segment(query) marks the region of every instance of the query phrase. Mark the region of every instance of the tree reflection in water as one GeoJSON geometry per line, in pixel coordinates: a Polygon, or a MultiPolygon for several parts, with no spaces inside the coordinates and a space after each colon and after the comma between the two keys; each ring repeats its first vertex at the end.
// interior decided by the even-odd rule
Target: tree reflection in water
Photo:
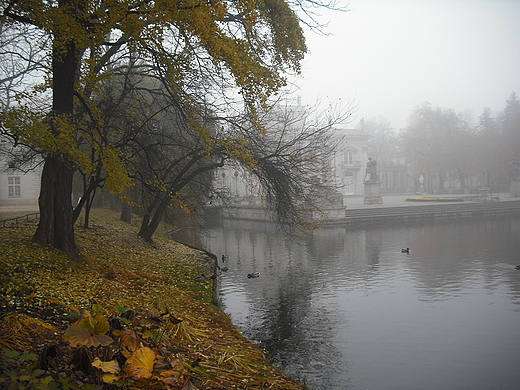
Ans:
{"type": "Polygon", "coordinates": [[[520,253],[520,219],[508,218],[503,220],[489,219],[437,224],[354,229],[337,227],[320,230],[303,245],[281,239],[269,224],[236,221],[221,228],[208,229],[204,240],[208,250],[218,255],[227,254],[229,271],[221,276],[221,297],[226,310],[243,334],[271,353],[274,359],[289,374],[307,381],[312,389],[417,388],[425,389],[451,388],[455,382],[463,388],[482,389],[514,388],[513,383],[520,384],[520,357],[516,352],[520,346],[520,301],[520,272],[514,269],[520,253]],[[247,273],[260,272],[260,278],[248,279],[247,273]],[[402,247],[411,247],[410,254],[401,253],[402,247]]]}

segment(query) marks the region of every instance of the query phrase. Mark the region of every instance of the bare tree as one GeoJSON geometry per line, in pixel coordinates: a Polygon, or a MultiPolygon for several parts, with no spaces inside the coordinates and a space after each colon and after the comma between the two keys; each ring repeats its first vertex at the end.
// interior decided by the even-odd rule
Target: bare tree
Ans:
{"type": "Polygon", "coordinates": [[[35,80],[41,79],[46,70],[45,57],[45,53],[44,49],[47,43],[43,34],[39,33],[36,29],[29,26],[19,26],[8,23],[3,18],[0,22],[0,58],[3,58],[0,62],[0,109],[4,113],[17,102],[21,94],[29,94],[35,80]]]}
{"type": "MultiPolygon", "coordinates": [[[[265,112],[260,122],[267,133],[248,131],[247,125],[234,127],[247,141],[248,154],[232,162],[243,167],[249,174],[252,184],[264,199],[265,205],[273,220],[291,236],[296,237],[309,232],[319,225],[324,207],[337,189],[334,184],[333,157],[342,140],[335,134],[335,126],[348,123],[354,108],[352,104],[347,107],[335,106],[320,113],[319,106],[309,107],[279,103],[270,111],[265,112]]],[[[249,127],[255,124],[249,121],[249,127]]]]}
{"type": "Polygon", "coordinates": [[[339,140],[334,136],[334,126],[348,121],[353,107],[330,107],[318,116],[318,107],[306,107],[275,104],[275,108],[253,118],[248,113],[229,117],[217,116],[208,106],[200,106],[196,114],[185,112],[186,106],[179,104],[181,97],[172,95],[158,82],[145,78],[134,85],[136,93],[115,89],[126,98],[106,94],[111,114],[105,125],[120,129],[124,143],[118,146],[125,151],[129,173],[142,189],[142,198],[133,200],[142,205],[144,212],[139,235],[149,242],[171,203],[181,204],[185,209],[190,207],[185,199],[192,199],[190,214],[210,197],[218,196],[210,182],[214,171],[226,165],[239,167],[253,176],[274,219],[290,233],[307,231],[316,226],[314,218],[319,211],[327,194],[333,192],[331,162],[339,140]],[[206,129],[202,137],[200,132],[201,128],[206,129]],[[136,107],[143,102],[148,102],[144,106],[136,107]],[[138,115],[126,114],[130,110],[138,115]]]}
{"type": "MultiPolygon", "coordinates": [[[[0,73],[0,112],[5,115],[11,107],[16,106],[21,96],[32,96],[31,87],[35,79],[41,79],[46,69],[44,48],[46,44],[45,37],[35,29],[25,26],[16,26],[1,19],[0,24],[0,73]]],[[[0,126],[0,154],[7,164],[8,170],[26,173],[36,168],[42,163],[42,158],[38,151],[32,148],[6,129],[3,122],[0,126]]],[[[33,103],[34,108],[42,108],[42,102],[34,98],[33,103]]]]}

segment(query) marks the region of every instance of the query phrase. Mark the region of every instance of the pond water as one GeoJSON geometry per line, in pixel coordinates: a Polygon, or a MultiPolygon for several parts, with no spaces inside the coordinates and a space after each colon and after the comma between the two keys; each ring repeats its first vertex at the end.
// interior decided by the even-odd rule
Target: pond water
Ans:
{"type": "Polygon", "coordinates": [[[306,382],[311,389],[397,390],[460,389],[520,389],[520,271],[514,268],[520,261],[520,217],[500,219],[468,220],[447,223],[368,228],[338,227],[322,229],[304,243],[285,240],[271,225],[251,222],[226,222],[225,226],[207,229],[203,239],[206,248],[220,257],[223,253],[230,258],[223,265],[229,269],[220,276],[220,296],[224,309],[245,336],[267,350],[287,374],[306,382]],[[259,278],[247,278],[251,272],[260,272],[259,278]],[[408,248],[410,254],[402,253],[400,248],[408,248]]]}

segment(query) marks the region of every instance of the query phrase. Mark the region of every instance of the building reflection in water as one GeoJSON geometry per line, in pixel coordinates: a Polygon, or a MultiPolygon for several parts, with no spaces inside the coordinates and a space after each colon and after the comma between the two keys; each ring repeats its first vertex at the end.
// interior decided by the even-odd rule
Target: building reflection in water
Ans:
{"type": "Polygon", "coordinates": [[[301,379],[307,378],[312,389],[411,388],[431,389],[448,388],[454,383],[472,389],[511,388],[512,382],[520,383],[520,373],[512,368],[519,366],[520,329],[514,325],[520,323],[520,272],[513,267],[520,262],[520,220],[515,218],[464,221],[451,223],[366,228],[336,227],[319,230],[303,244],[282,239],[270,224],[236,221],[220,228],[209,228],[204,239],[207,249],[219,256],[228,254],[227,271],[220,276],[222,302],[238,328],[248,337],[270,352],[287,373],[301,379]],[[248,279],[247,273],[260,272],[260,278],[248,279]],[[401,253],[402,247],[410,247],[410,254],[401,253]],[[490,385],[489,377],[500,379],[490,385]]]}

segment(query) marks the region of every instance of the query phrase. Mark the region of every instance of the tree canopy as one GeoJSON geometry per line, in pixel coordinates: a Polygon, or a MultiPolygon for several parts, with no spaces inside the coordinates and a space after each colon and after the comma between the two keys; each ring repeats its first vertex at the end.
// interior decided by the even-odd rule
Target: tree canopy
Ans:
{"type": "Polygon", "coordinates": [[[404,150],[412,167],[412,174],[417,175],[421,172],[432,172],[438,176],[440,188],[443,189],[445,176],[450,172],[457,176],[464,189],[464,175],[470,172],[474,164],[472,160],[473,156],[471,130],[470,126],[455,111],[438,107],[434,109],[429,103],[424,103],[414,109],[410,117],[409,124],[403,135],[403,142],[404,150]]]}
{"type": "MultiPolygon", "coordinates": [[[[247,160],[250,155],[242,136],[235,140],[232,134],[216,137],[214,133],[215,120],[210,125],[202,119],[203,112],[226,122],[238,111],[245,111],[251,122],[249,129],[261,137],[266,130],[259,120],[259,114],[268,108],[268,99],[285,85],[287,73],[298,73],[306,48],[299,18],[291,6],[302,7],[302,3],[292,3],[282,0],[202,1],[198,0],[137,2],[125,0],[47,0],[4,1],[0,2],[3,24],[19,29],[27,27],[43,38],[41,48],[50,60],[41,64],[46,71],[46,79],[32,79],[34,89],[18,96],[17,102],[4,111],[1,119],[4,132],[41,153],[45,158],[39,202],[41,217],[34,239],[37,243],[58,247],[76,258],[81,258],[74,239],[74,216],[71,203],[72,177],[74,171],[79,169],[92,177],[104,169],[105,177],[91,181],[92,185],[102,179],[114,193],[122,193],[132,182],[128,169],[128,139],[115,127],[106,126],[110,123],[105,95],[107,82],[115,76],[122,78],[137,74],[155,81],[156,90],[161,90],[182,116],[182,121],[201,140],[202,154],[215,157],[215,151],[222,150],[238,159],[247,160]],[[52,108],[40,105],[51,96],[52,108]]],[[[136,113],[129,108],[127,118],[136,113]]],[[[145,98],[139,103],[147,104],[145,98]]]]}
{"type": "Polygon", "coordinates": [[[494,116],[489,108],[484,108],[475,126],[471,126],[461,113],[439,107],[434,108],[427,102],[418,106],[412,111],[408,126],[401,135],[405,154],[413,177],[417,178],[422,173],[428,173],[437,178],[440,189],[443,189],[443,183],[448,175],[458,180],[464,189],[466,178],[477,179],[481,186],[493,187],[497,190],[509,188],[509,173],[513,164],[520,160],[520,103],[514,91],[506,101],[504,111],[494,116]]]}

